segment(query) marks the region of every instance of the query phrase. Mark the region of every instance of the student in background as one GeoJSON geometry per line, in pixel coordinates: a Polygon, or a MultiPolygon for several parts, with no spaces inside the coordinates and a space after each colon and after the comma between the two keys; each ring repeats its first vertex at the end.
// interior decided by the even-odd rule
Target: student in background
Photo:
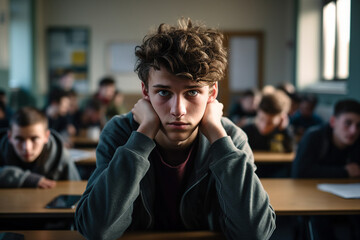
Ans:
{"type": "Polygon", "coordinates": [[[116,115],[120,115],[128,112],[125,106],[124,105],[124,99],[125,97],[123,93],[119,90],[117,90],[113,99],[107,108],[106,113],[106,119],[107,121],[111,119],[112,117],[116,115]]]}
{"type": "Polygon", "coordinates": [[[74,73],[71,69],[64,69],[64,71],[63,69],[55,80],[54,78],[54,82],[51,91],[57,90],[61,90],[67,92],[73,90],[75,78],[74,73]]]}
{"type": "Polygon", "coordinates": [[[311,94],[303,94],[300,101],[299,108],[295,113],[294,115],[290,117],[290,124],[293,128],[294,133],[297,137],[299,140],[307,129],[313,126],[320,125],[324,122],[323,121],[320,116],[319,116],[315,113],[315,109],[317,104],[317,98],[315,95],[311,94]]]}
{"type": "Polygon", "coordinates": [[[114,78],[113,78],[109,76],[102,78],[99,83],[97,92],[95,93],[94,98],[98,100],[102,105],[106,107],[110,104],[114,97],[116,92],[116,87],[114,78]]]}
{"type": "Polygon", "coordinates": [[[241,127],[252,122],[254,118],[256,115],[257,110],[261,97],[261,95],[258,90],[250,89],[245,91],[235,100],[235,101],[231,106],[229,112],[229,117],[237,126],[241,127]]]}
{"type": "Polygon", "coordinates": [[[53,188],[56,184],[55,180],[80,180],[79,174],[74,163],[70,161],[69,155],[63,144],[61,139],[57,133],[48,129],[48,124],[46,116],[37,109],[30,107],[24,107],[14,114],[10,122],[10,130],[0,132],[0,187],[28,187],[53,188]]]}
{"type": "Polygon", "coordinates": [[[46,115],[48,119],[49,123],[49,129],[53,129],[61,135],[67,146],[70,146],[69,137],[74,136],[76,132],[75,128],[71,121],[71,117],[69,113],[70,106],[70,102],[69,93],[65,91],[58,89],[50,93],[49,98],[49,105],[45,109],[46,115]]]}
{"type": "Polygon", "coordinates": [[[262,97],[258,108],[254,123],[248,124],[242,128],[248,136],[250,147],[254,150],[282,152],[293,152],[293,135],[289,127],[288,112],[290,105],[290,100],[286,94],[282,91],[273,89],[268,87],[262,97]]]}
{"type": "Polygon", "coordinates": [[[8,128],[9,126],[9,121],[7,115],[6,108],[3,102],[0,101],[0,130],[4,128],[8,128]]]}
{"type": "MultiPolygon", "coordinates": [[[[328,124],[313,127],[307,130],[305,134],[299,143],[295,159],[293,163],[292,174],[293,178],[360,178],[360,102],[350,99],[344,99],[339,101],[335,105],[333,114],[328,124]]],[[[332,218],[328,217],[322,217],[318,216],[311,219],[315,231],[316,239],[334,239],[335,234],[333,230],[332,218]]],[[[355,224],[352,233],[355,235],[353,239],[360,239],[360,220],[359,219],[351,219],[350,223],[355,224]]]]}
{"type": "Polygon", "coordinates": [[[224,77],[227,63],[226,52],[223,47],[222,34],[215,30],[194,24],[189,20],[181,19],[178,26],[160,25],[157,31],[147,36],[141,45],[136,48],[137,63],[136,70],[141,81],[143,98],[138,101],[130,113],[112,118],[103,129],[97,149],[97,166],[77,207],[75,218],[77,229],[86,237],[92,239],[118,239],[127,230],[181,231],[190,230],[208,230],[221,231],[229,239],[269,239],[275,227],[275,214],[269,203],[268,197],[255,173],[255,167],[251,150],[243,131],[222,115],[223,105],[216,100],[218,89],[217,82],[224,77]]]}
{"type": "Polygon", "coordinates": [[[2,103],[5,109],[5,115],[8,121],[8,119],[10,119],[13,113],[13,109],[9,107],[8,102],[6,91],[2,89],[0,89],[0,103],[2,103]]]}
{"type": "Polygon", "coordinates": [[[104,124],[102,121],[104,115],[102,106],[100,102],[98,100],[94,99],[89,99],[85,104],[85,106],[73,116],[73,124],[75,127],[76,131],[76,135],[85,137],[88,135],[87,131],[91,128],[96,128],[98,129],[98,133],[100,134],[100,130],[103,128],[104,124]]]}

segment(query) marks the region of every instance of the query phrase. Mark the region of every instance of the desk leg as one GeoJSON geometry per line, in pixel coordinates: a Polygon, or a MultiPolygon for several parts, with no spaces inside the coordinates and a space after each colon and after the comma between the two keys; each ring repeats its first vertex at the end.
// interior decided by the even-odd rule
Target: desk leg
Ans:
{"type": "Polygon", "coordinates": [[[305,222],[307,235],[309,240],[314,240],[313,227],[309,216],[305,216],[305,222]]]}

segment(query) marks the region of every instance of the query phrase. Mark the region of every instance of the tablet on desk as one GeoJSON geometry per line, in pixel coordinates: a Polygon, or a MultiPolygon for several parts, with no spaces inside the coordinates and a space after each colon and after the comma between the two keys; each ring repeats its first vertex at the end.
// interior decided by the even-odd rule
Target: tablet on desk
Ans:
{"type": "Polygon", "coordinates": [[[78,201],[80,200],[81,196],[82,195],[68,195],[64,194],[56,197],[50,202],[46,205],[46,208],[75,208],[78,201]]]}

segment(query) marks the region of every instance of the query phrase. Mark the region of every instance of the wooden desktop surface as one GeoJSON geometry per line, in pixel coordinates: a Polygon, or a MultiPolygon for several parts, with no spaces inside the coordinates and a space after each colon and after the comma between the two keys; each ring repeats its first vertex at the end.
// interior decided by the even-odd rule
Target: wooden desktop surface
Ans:
{"type": "MultiPolygon", "coordinates": [[[[360,182],[360,179],[350,180],[352,179],[285,179],[287,178],[275,179],[267,178],[260,180],[264,187],[270,198],[270,202],[278,215],[308,215],[327,214],[331,215],[344,214],[360,214],[360,199],[344,199],[329,193],[318,190],[317,183],[341,183],[360,182]]],[[[74,216],[75,209],[49,209],[45,208],[47,203],[60,194],[82,194],[86,187],[86,181],[59,181],[54,189],[32,189],[28,188],[0,189],[0,217],[68,217],[70,218],[74,216]]]]}
{"type": "Polygon", "coordinates": [[[272,152],[258,151],[254,151],[253,154],[255,163],[292,163],[295,157],[295,153],[294,152],[288,153],[280,153],[272,152]]]}
{"type": "MultiPolygon", "coordinates": [[[[295,152],[289,153],[284,153],[264,152],[257,151],[253,153],[254,157],[255,163],[264,163],[268,164],[275,163],[292,163],[293,160],[295,156],[295,152]]],[[[91,156],[80,160],[76,162],[76,164],[81,165],[95,165],[96,163],[96,149],[86,148],[88,149],[80,149],[91,153],[91,156]]]]}
{"type": "Polygon", "coordinates": [[[70,218],[74,216],[75,209],[49,209],[45,208],[46,204],[49,202],[55,197],[61,194],[77,194],[81,195],[84,191],[86,187],[87,181],[58,181],[56,187],[52,189],[26,188],[4,188],[0,189],[0,217],[4,218],[5,217],[68,217],[70,218]]]}
{"type": "Polygon", "coordinates": [[[328,215],[351,214],[360,214],[360,199],[345,199],[330,193],[324,192],[317,189],[317,184],[322,183],[349,183],[360,182],[360,179],[284,179],[273,179],[268,178],[260,180],[270,198],[270,202],[277,215],[328,215]]]}
{"type": "MultiPolygon", "coordinates": [[[[126,233],[119,239],[124,240],[172,240],[195,239],[199,239],[216,240],[225,239],[220,233],[216,233],[208,231],[190,231],[186,232],[166,232],[162,233],[152,232],[132,232],[126,233]]],[[[81,234],[76,231],[67,231],[55,230],[47,231],[37,230],[35,231],[8,231],[22,234],[25,236],[25,240],[37,240],[41,239],[52,240],[81,240],[85,239],[81,234]]]]}

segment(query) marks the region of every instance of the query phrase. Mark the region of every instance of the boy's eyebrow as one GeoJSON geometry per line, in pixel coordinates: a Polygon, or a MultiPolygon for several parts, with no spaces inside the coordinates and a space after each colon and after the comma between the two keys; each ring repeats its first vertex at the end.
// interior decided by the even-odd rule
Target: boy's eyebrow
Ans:
{"type": "MultiPolygon", "coordinates": [[[[158,88],[171,89],[171,87],[166,85],[158,84],[156,84],[151,87],[158,88]]],[[[186,88],[184,89],[190,89],[201,88],[204,86],[198,85],[189,85],[184,87],[186,88]]]]}

